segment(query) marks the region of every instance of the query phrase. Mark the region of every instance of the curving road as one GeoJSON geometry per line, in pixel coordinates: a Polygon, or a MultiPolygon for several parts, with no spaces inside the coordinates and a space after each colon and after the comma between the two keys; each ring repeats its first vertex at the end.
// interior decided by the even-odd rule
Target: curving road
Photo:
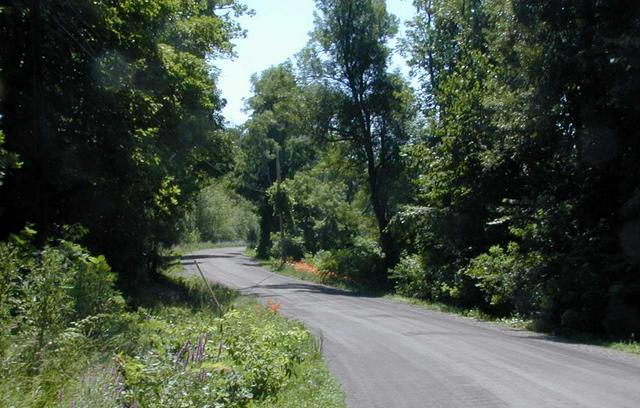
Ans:
{"type": "Polygon", "coordinates": [[[591,407],[595,408],[640,407],[640,357],[593,346],[560,342],[532,332],[513,330],[444,313],[426,310],[378,298],[362,297],[328,287],[273,274],[242,254],[244,248],[226,248],[196,252],[182,259],[189,272],[197,273],[193,262],[197,260],[207,278],[250,295],[279,302],[283,313],[301,321],[321,339],[324,356],[346,392],[348,406],[353,408],[428,407],[591,407]]]}

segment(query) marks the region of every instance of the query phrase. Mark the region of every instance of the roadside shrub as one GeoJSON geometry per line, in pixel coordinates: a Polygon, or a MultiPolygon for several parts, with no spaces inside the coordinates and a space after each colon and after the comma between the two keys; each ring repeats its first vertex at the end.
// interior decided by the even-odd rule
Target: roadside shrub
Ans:
{"type": "Polygon", "coordinates": [[[50,242],[41,249],[36,248],[29,242],[35,231],[26,229],[21,235],[12,236],[9,242],[0,243],[0,255],[3,261],[0,267],[0,281],[2,285],[0,292],[0,333],[6,341],[9,335],[31,334],[36,336],[38,349],[42,348],[45,342],[73,322],[95,314],[121,311],[123,304],[122,299],[113,286],[115,278],[103,256],[93,257],[83,246],[67,241],[50,242]]]}
{"type": "MultiPolygon", "coordinates": [[[[514,308],[517,313],[527,315],[540,306],[539,291],[534,286],[536,272],[544,265],[544,258],[537,252],[524,253],[516,242],[510,242],[505,249],[500,246],[493,246],[485,253],[480,255],[472,260],[464,271],[466,275],[474,279],[477,287],[481,290],[485,297],[485,301],[491,306],[500,311],[508,311],[514,308]]],[[[567,319],[574,320],[571,314],[567,319]]]]}
{"type": "Polygon", "coordinates": [[[145,337],[150,340],[144,347],[132,356],[125,357],[123,366],[125,391],[122,397],[129,403],[137,400],[141,406],[194,407],[244,407],[252,400],[261,399],[274,394],[287,383],[295,365],[307,358],[310,335],[301,327],[280,317],[275,313],[259,308],[254,311],[230,311],[221,318],[212,318],[210,314],[199,313],[188,315],[178,308],[161,320],[152,316],[143,323],[145,337]],[[221,323],[224,330],[222,334],[217,329],[221,323]]]}
{"type": "Polygon", "coordinates": [[[291,374],[294,366],[306,358],[306,351],[310,337],[309,333],[301,327],[283,321],[272,312],[266,312],[272,314],[271,318],[256,320],[245,314],[233,310],[225,316],[225,323],[229,329],[225,338],[226,351],[250,388],[251,395],[259,399],[273,394],[284,385],[291,374]]]}
{"type": "Polygon", "coordinates": [[[15,333],[21,325],[24,318],[24,311],[23,302],[26,297],[25,286],[25,273],[29,270],[33,268],[34,260],[28,252],[28,247],[20,242],[25,242],[22,237],[14,236],[11,242],[0,242],[0,355],[10,343],[9,335],[15,333]]]}
{"type": "Polygon", "coordinates": [[[290,259],[299,260],[303,258],[305,254],[305,249],[303,237],[285,235],[284,240],[281,241],[279,233],[271,233],[271,240],[273,244],[271,249],[270,256],[274,258],[280,258],[281,254],[281,246],[282,248],[283,254],[286,259],[290,259]]]}
{"type": "Polygon", "coordinates": [[[428,286],[427,279],[421,259],[418,255],[404,255],[397,265],[390,271],[390,278],[395,282],[395,291],[399,294],[403,296],[418,298],[424,298],[427,296],[428,286]]]}
{"type": "Polygon", "coordinates": [[[0,353],[0,407],[194,407],[248,407],[255,401],[272,398],[289,383],[297,367],[317,350],[309,333],[299,324],[288,321],[277,314],[278,307],[266,309],[252,303],[241,311],[232,310],[223,314],[238,293],[214,287],[223,310],[212,305],[209,290],[201,280],[193,278],[170,278],[146,287],[147,295],[137,298],[141,305],[136,311],[125,312],[123,298],[112,288],[113,277],[103,257],[92,257],[82,246],[66,241],[51,242],[40,250],[30,244],[28,234],[23,234],[8,243],[0,243],[0,254],[6,262],[0,264],[0,291],[3,348],[0,353]]]}
{"type": "Polygon", "coordinates": [[[384,284],[384,274],[381,249],[375,241],[361,238],[357,238],[352,247],[327,251],[321,251],[314,258],[314,264],[324,273],[332,272],[352,282],[375,286],[379,286],[384,284]]]}

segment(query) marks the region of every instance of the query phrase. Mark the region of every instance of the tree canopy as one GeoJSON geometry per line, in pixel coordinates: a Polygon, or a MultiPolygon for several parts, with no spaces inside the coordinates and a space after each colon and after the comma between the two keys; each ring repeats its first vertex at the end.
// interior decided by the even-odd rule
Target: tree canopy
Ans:
{"type": "Polygon", "coordinates": [[[15,231],[27,223],[33,223],[43,237],[55,234],[64,224],[79,224],[87,228],[86,242],[93,248],[107,255],[116,269],[134,275],[153,268],[159,245],[175,239],[175,225],[187,203],[210,177],[223,174],[230,169],[232,158],[231,144],[224,132],[220,109],[224,104],[215,84],[215,72],[207,62],[207,58],[233,54],[232,40],[243,34],[233,17],[247,10],[236,1],[103,1],[91,2],[63,0],[48,2],[15,2],[2,8],[0,35],[2,54],[0,65],[4,91],[0,106],[0,122],[6,135],[6,149],[18,155],[24,166],[5,180],[0,197],[2,235],[15,231]]]}

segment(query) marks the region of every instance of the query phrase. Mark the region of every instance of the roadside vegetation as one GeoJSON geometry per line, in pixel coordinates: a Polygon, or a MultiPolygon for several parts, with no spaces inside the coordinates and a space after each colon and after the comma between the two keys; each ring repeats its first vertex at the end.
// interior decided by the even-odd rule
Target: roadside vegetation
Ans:
{"type": "Polygon", "coordinates": [[[0,328],[0,405],[4,407],[200,407],[292,406],[293,401],[307,407],[344,407],[343,394],[324,364],[315,340],[301,325],[280,317],[276,303],[265,307],[230,290],[214,286],[215,302],[202,280],[181,275],[181,266],[176,260],[158,280],[141,288],[126,301],[113,285],[115,277],[103,257],[93,257],[82,246],[66,241],[51,242],[40,250],[30,244],[31,230],[0,246],[0,253],[5,261],[1,269],[2,282],[0,328]]]}

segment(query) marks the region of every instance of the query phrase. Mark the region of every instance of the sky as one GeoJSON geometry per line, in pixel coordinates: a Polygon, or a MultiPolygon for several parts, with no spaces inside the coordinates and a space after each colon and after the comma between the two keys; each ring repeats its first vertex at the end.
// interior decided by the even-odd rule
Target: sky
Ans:
{"type": "MultiPolygon", "coordinates": [[[[308,33],[313,30],[313,22],[314,0],[243,0],[255,13],[254,17],[244,16],[238,20],[247,31],[247,38],[235,40],[237,58],[230,60],[218,60],[213,63],[221,70],[218,85],[227,104],[222,112],[230,125],[238,125],[243,123],[248,116],[243,112],[244,103],[243,99],[249,97],[251,92],[250,79],[252,74],[261,72],[271,66],[279,64],[292,57],[305,46],[308,40],[308,33]]],[[[410,0],[387,0],[387,10],[400,19],[402,33],[404,26],[403,22],[412,17],[415,12],[410,0]]],[[[391,68],[398,68],[406,74],[408,70],[401,57],[395,56],[391,68]]]]}

